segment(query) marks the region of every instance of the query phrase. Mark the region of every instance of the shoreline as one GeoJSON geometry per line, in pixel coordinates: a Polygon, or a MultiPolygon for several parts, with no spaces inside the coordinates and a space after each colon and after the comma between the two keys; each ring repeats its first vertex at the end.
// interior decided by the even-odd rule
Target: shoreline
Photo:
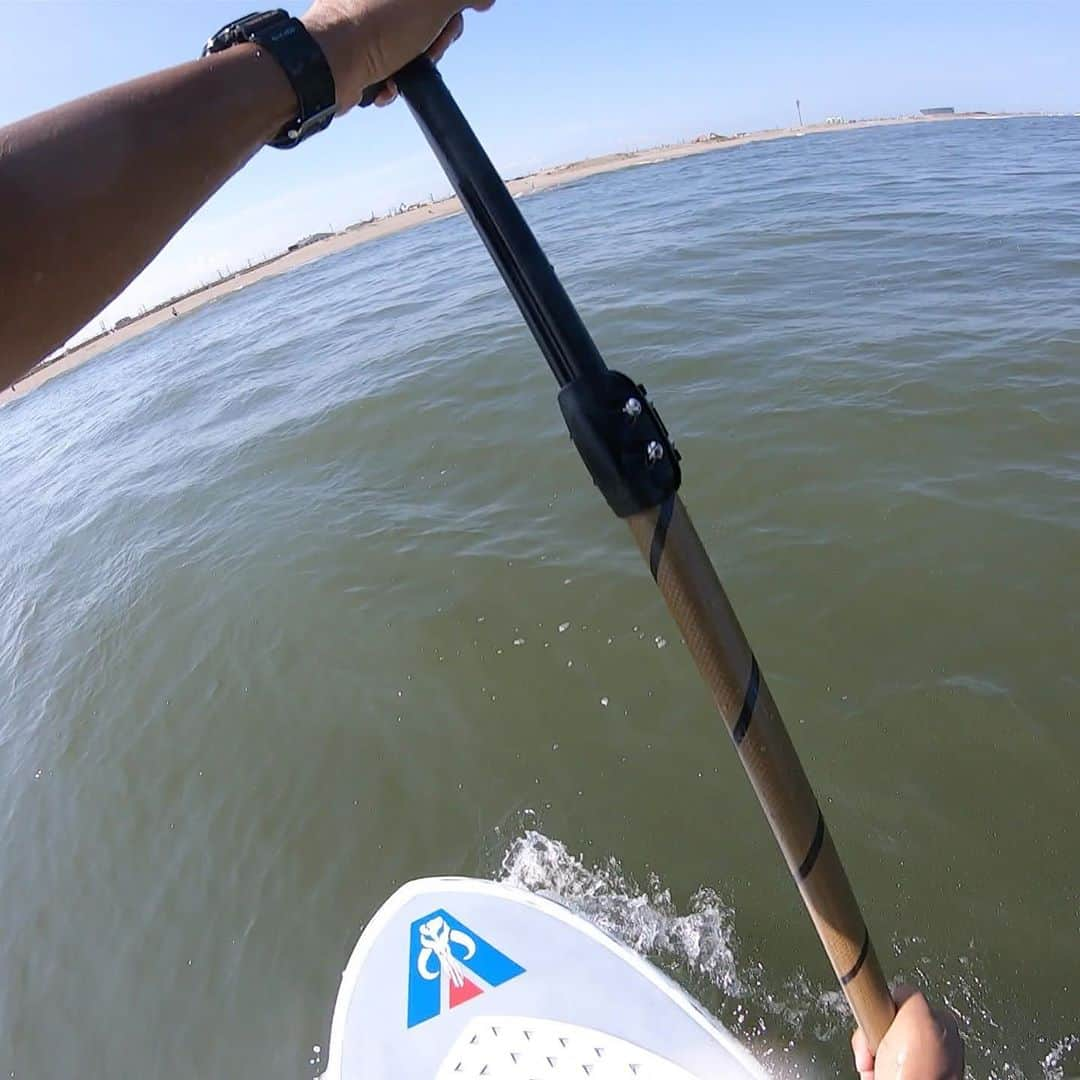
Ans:
{"type": "MultiPolygon", "coordinates": [[[[332,254],[463,212],[456,195],[436,201],[418,204],[398,213],[351,225],[342,231],[273,257],[155,309],[41,364],[15,384],[0,391],[0,407],[103,353],[136,338],[175,317],[180,317],[256,282],[279,275],[332,254]]],[[[550,189],[590,177],[637,166],[651,165],[759,142],[880,127],[1049,116],[1041,113],[979,113],[858,120],[762,130],[729,136],[709,134],[690,141],[642,150],[610,154],[552,167],[506,182],[513,196],[518,197],[550,189]]]]}

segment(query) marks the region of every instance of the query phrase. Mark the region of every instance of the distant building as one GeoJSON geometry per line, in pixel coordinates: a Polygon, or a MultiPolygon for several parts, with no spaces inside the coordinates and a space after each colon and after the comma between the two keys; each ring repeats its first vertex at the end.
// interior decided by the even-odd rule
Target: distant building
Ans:
{"type": "Polygon", "coordinates": [[[308,236],[290,245],[287,250],[292,252],[329,238],[335,235],[331,232],[320,232],[308,236]]]}
{"type": "Polygon", "coordinates": [[[831,116],[824,119],[824,124],[829,125],[842,125],[847,122],[843,116],[831,116]]]}
{"type": "Polygon", "coordinates": [[[921,113],[926,116],[938,116],[955,115],[955,107],[932,107],[921,109],[921,113]]]}

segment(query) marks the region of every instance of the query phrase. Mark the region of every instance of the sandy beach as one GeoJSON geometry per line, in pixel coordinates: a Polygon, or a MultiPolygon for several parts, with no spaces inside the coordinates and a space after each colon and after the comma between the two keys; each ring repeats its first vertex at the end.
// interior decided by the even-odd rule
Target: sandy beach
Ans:
{"type": "MultiPolygon", "coordinates": [[[[175,317],[179,317],[249,285],[360,244],[368,242],[459,213],[462,208],[456,196],[435,202],[418,205],[399,213],[351,226],[346,230],[263,262],[146,314],[109,333],[74,348],[42,364],[18,382],[0,392],[0,406],[103,353],[138,336],[175,317]]],[[[959,113],[951,115],[927,117],[923,116],[862,120],[766,130],[729,136],[703,135],[692,141],[633,152],[612,154],[545,169],[507,182],[514,196],[524,196],[599,174],[778,139],[827,134],[876,127],[915,124],[935,124],[963,120],[998,120],[1033,114],[959,113]]]]}

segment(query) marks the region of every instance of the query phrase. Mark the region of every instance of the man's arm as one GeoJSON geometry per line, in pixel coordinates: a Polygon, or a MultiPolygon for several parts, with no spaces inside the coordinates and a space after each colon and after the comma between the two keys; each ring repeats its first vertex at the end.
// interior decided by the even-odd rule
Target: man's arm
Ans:
{"type": "MultiPolygon", "coordinates": [[[[250,43],[106,90],[0,129],[0,201],[5,219],[0,234],[0,385],[8,385],[93,318],[150,262],[191,215],[296,114],[297,101],[287,78],[272,57],[250,43]]],[[[325,52],[336,81],[339,113],[357,103],[365,87],[382,79],[426,49],[438,56],[461,31],[460,9],[488,7],[493,0],[318,0],[302,19],[325,52]]]]}
{"type": "Polygon", "coordinates": [[[296,101],[288,80],[270,57],[245,44],[215,56],[142,78],[24,120],[0,132],[0,203],[6,210],[0,239],[0,385],[7,385],[87,323],[149,263],[181,225],[292,116],[296,101]]]}

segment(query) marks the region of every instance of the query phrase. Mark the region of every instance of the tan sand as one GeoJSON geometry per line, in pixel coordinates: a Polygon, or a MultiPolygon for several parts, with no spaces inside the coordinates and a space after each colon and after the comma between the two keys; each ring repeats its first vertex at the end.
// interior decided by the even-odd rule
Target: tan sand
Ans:
{"type": "MultiPolygon", "coordinates": [[[[102,353],[174,318],[171,311],[174,307],[178,317],[251,284],[352,247],[461,212],[459,200],[455,197],[433,203],[423,204],[394,215],[352,226],[343,232],[266,261],[151,312],[110,333],[79,346],[35,369],[12,387],[0,391],[1,406],[102,353]]],[[[998,120],[1025,114],[959,114],[936,117],[909,117],[864,120],[744,133],[732,137],[704,136],[691,142],[626,153],[613,154],[546,169],[531,175],[507,183],[513,195],[526,195],[599,174],[640,165],[654,164],[679,158],[771,140],[865,128],[911,124],[930,124],[961,120],[998,120]]]]}

